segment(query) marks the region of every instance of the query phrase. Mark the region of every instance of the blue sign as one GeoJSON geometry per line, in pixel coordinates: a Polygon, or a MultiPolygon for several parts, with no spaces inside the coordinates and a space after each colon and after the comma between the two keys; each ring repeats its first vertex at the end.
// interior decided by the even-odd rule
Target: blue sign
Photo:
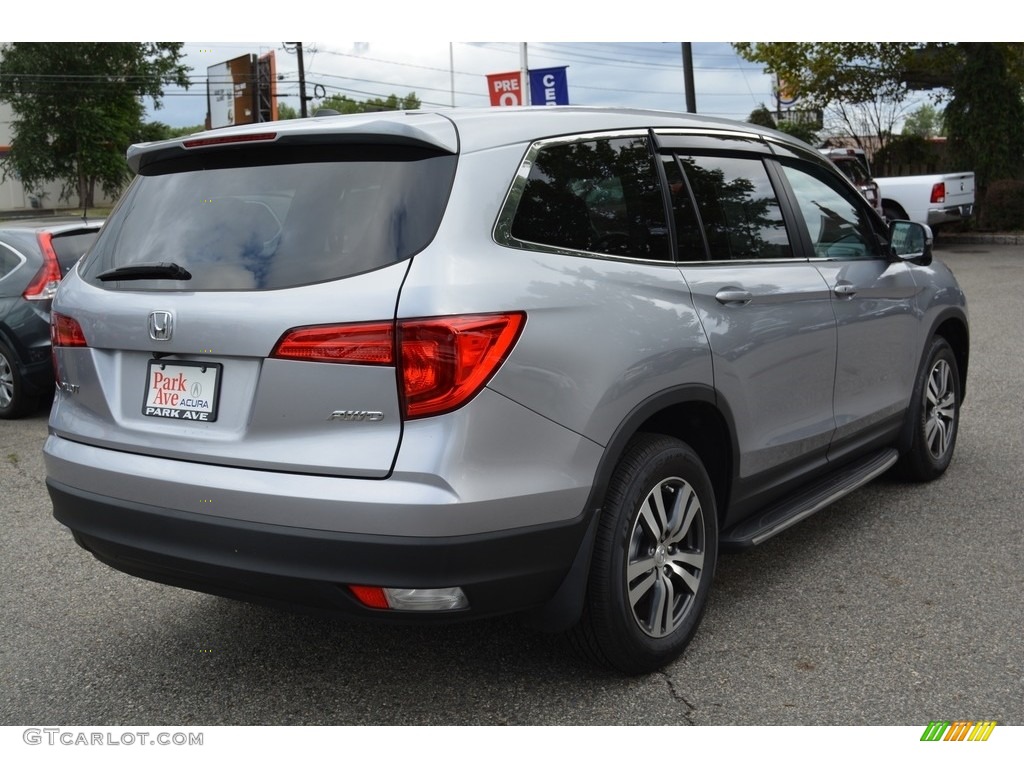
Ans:
{"type": "Polygon", "coordinates": [[[529,69],[530,87],[531,105],[568,105],[569,101],[566,70],[566,66],[541,69],[529,69]]]}

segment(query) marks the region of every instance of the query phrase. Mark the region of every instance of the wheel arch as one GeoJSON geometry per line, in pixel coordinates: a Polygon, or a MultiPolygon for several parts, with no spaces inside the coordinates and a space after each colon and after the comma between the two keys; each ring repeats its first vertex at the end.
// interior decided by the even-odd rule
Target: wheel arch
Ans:
{"type": "Polygon", "coordinates": [[[970,354],[969,332],[965,317],[958,314],[946,313],[937,320],[930,337],[941,336],[950,344],[956,357],[959,377],[961,403],[965,400],[967,388],[967,376],[970,354]]]}
{"type": "Polygon", "coordinates": [[[607,443],[596,473],[584,514],[588,516],[587,529],[576,557],[565,579],[556,594],[549,602],[532,613],[529,618],[533,625],[546,631],[563,631],[574,625],[582,614],[598,522],[611,477],[634,436],[641,433],[652,433],[670,436],[685,442],[697,453],[711,480],[719,523],[723,521],[729,501],[737,444],[731,414],[714,389],[703,385],[684,385],[657,394],[640,403],[624,418],[607,443]]]}

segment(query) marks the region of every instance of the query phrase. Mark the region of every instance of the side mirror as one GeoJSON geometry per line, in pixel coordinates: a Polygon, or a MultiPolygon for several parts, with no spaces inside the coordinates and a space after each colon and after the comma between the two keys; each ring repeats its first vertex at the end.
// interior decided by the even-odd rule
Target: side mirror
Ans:
{"type": "Polygon", "coordinates": [[[889,230],[889,244],[892,255],[898,259],[924,265],[931,263],[933,239],[932,231],[928,226],[913,222],[896,220],[890,223],[889,230]]]}

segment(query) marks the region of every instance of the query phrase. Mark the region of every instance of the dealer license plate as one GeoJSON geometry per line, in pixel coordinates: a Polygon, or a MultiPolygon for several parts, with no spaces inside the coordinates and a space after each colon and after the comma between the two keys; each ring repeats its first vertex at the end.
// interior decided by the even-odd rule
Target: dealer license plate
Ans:
{"type": "Polygon", "coordinates": [[[151,360],[148,364],[145,394],[142,412],[145,416],[205,422],[216,422],[218,406],[221,364],[213,363],[151,360]]]}

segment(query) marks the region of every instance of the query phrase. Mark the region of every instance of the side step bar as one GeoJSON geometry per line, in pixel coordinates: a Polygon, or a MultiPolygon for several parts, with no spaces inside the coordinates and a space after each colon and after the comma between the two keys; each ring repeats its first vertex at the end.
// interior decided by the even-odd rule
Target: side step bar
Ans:
{"type": "Polygon", "coordinates": [[[759,544],[836,501],[879,476],[895,464],[899,457],[898,450],[888,448],[844,467],[804,487],[794,495],[772,505],[734,527],[722,533],[720,540],[721,547],[731,550],[745,549],[759,544]]]}

